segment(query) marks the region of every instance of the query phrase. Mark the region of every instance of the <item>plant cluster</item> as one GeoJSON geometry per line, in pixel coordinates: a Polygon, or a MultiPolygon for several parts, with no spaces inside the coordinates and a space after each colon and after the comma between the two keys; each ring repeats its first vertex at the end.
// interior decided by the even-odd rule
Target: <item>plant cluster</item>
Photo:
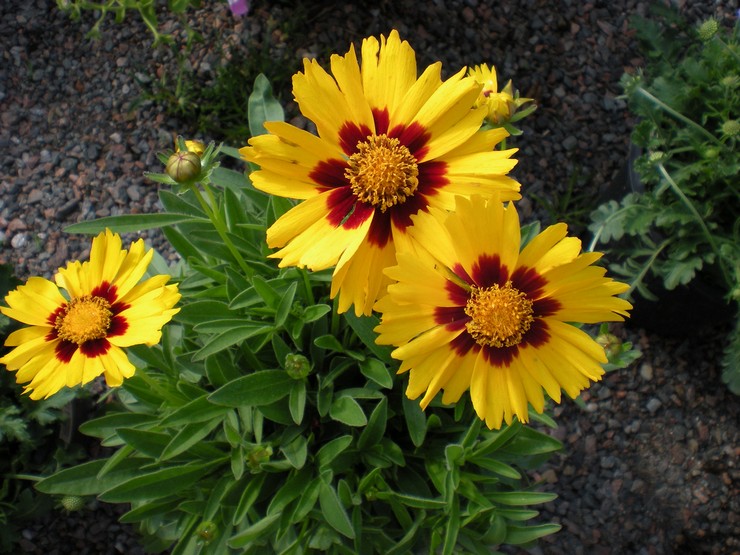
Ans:
{"type": "MultiPolygon", "coordinates": [[[[657,299],[653,290],[657,285],[669,290],[689,284],[699,276],[724,294],[727,302],[736,306],[740,298],[740,220],[737,216],[740,193],[737,182],[740,161],[736,155],[740,128],[740,24],[729,30],[710,19],[695,29],[668,12],[664,12],[662,20],[637,19],[634,27],[646,53],[646,69],[636,75],[625,74],[621,80],[631,111],[640,118],[632,134],[632,142],[641,150],[633,165],[640,183],[621,199],[605,202],[592,213],[593,246],[604,242],[613,262],[609,268],[631,282],[631,288],[647,299],[657,299]]],[[[739,334],[734,333],[725,378],[733,391],[740,392],[740,367],[730,361],[740,348],[739,334]]]]}
{"type": "Polygon", "coordinates": [[[490,553],[500,545],[525,545],[560,528],[555,524],[529,524],[539,513],[531,508],[556,496],[538,491],[527,475],[562,444],[525,423],[555,424],[545,411],[550,398],[559,403],[563,391],[571,398],[603,375],[610,356],[614,367],[629,361],[629,348],[604,333],[597,343],[578,325],[624,320],[632,305],[617,296],[628,287],[610,279],[562,222],[540,231],[538,224],[521,227],[516,208],[520,185],[505,174],[514,166],[513,150],[501,148],[507,129],[483,126],[490,107],[475,104],[483,85],[462,71],[442,82],[439,62],[417,75],[414,50],[394,32],[362,41],[360,66],[354,49],[331,58],[332,77],[313,59],[292,80],[300,111],[317,125],[317,136],[286,123],[265,77],[257,78],[249,103],[250,144],[239,150],[178,140],[175,151],[160,156],[168,173],[148,175],[161,185],[162,213],[115,216],[71,225],[66,231],[94,234],[89,262],[71,262],[50,280],[32,278],[7,295],[0,312],[27,324],[5,340],[12,350],[0,358],[36,400],[102,375],[112,389],[103,414],[79,428],[114,451],[112,455],[57,472],[36,484],[41,492],[131,504],[122,521],[139,524],[151,550],[172,549],[172,553],[408,553],[490,553]],[[139,239],[124,250],[119,234],[158,227],[181,257],[171,268],[139,239]],[[246,174],[220,166],[221,154],[251,163],[246,174]]]}

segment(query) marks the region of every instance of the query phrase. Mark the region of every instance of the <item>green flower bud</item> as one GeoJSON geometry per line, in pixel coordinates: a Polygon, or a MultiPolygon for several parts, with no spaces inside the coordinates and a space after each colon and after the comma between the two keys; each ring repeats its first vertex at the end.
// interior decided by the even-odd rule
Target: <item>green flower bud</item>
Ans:
{"type": "Polygon", "coordinates": [[[729,88],[736,88],[740,83],[740,77],[737,75],[729,75],[720,80],[722,86],[729,88]]]}
{"type": "Polygon", "coordinates": [[[257,445],[247,454],[246,461],[250,469],[254,473],[259,472],[259,465],[269,461],[273,453],[273,448],[269,445],[264,446],[260,445],[257,445]]]}
{"type": "Polygon", "coordinates": [[[178,183],[186,183],[197,178],[201,170],[201,160],[198,155],[189,151],[184,152],[177,152],[171,155],[166,164],[166,171],[168,175],[178,183]]]}
{"type": "Polygon", "coordinates": [[[653,164],[657,164],[662,162],[666,157],[665,153],[661,151],[654,151],[649,154],[648,158],[648,162],[653,164]]]}
{"type": "Polygon", "coordinates": [[[608,359],[611,359],[621,353],[622,347],[622,341],[612,333],[604,333],[596,336],[596,342],[603,347],[608,359]]]}
{"type": "Polygon", "coordinates": [[[740,131],[740,123],[736,120],[726,120],[722,125],[722,133],[730,137],[736,136],[740,131]]]}
{"type": "Polygon", "coordinates": [[[66,511],[73,512],[81,510],[85,507],[86,503],[84,498],[79,496],[71,495],[65,495],[61,500],[61,505],[66,511]]]}
{"type": "Polygon", "coordinates": [[[710,18],[701,24],[698,29],[698,35],[702,41],[707,41],[711,39],[717,32],[719,27],[716,19],[710,18]]]}
{"type": "Polygon", "coordinates": [[[198,542],[207,545],[216,537],[218,530],[217,526],[214,522],[210,521],[205,521],[200,523],[196,530],[196,534],[199,538],[198,542]]]}
{"type": "Polygon", "coordinates": [[[308,376],[312,369],[311,364],[307,358],[300,354],[291,354],[286,355],[284,364],[286,371],[290,377],[296,380],[302,379],[308,376]]]}
{"type": "Polygon", "coordinates": [[[718,157],[720,152],[721,151],[717,148],[713,147],[709,147],[704,150],[703,155],[705,159],[713,159],[718,157]]]}

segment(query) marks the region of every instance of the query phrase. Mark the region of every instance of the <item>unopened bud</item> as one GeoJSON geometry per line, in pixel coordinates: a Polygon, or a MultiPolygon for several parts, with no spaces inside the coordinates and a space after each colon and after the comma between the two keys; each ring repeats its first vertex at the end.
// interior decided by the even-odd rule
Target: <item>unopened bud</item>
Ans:
{"type": "Polygon", "coordinates": [[[66,511],[73,512],[81,510],[85,507],[86,503],[83,497],[72,495],[65,495],[61,500],[61,505],[66,511]]]}
{"type": "MultiPolygon", "coordinates": [[[[201,157],[205,151],[206,147],[202,142],[195,140],[185,140],[184,142],[186,150],[194,153],[201,157]]],[[[179,145],[176,145],[176,152],[180,151],[179,145]]]]}
{"type": "Polygon", "coordinates": [[[609,333],[604,333],[597,336],[596,342],[604,348],[607,358],[611,359],[616,356],[619,355],[622,349],[622,342],[616,335],[609,333]]]}
{"type": "Polygon", "coordinates": [[[198,525],[196,530],[196,534],[199,539],[199,543],[207,545],[216,537],[218,530],[217,526],[214,522],[210,521],[205,521],[198,525]]]}
{"type": "Polygon", "coordinates": [[[736,136],[740,131],[740,123],[736,120],[728,120],[723,123],[722,128],[722,133],[730,137],[736,136]]]}
{"type": "Polygon", "coordinates": [[[717,32],[719,27],[717,20],[710,18],[701,24],[698,29],[698,34],[701,40],[706,41],[710,40],[717,32]]]}
{"type": "Polygon", "coordinates": [[[250,469],[254,472],[259,471],[259,465],[269,461],[273,453],[273,448],[269,445],[265,446],[257,445],[247,454],[247,463],[250,469]]]}
{"type": "Polygon", "coordinates": [[[166,171],[168,175],[178,183],[184,183],[195,180],[201,172],[201,161],[199,156],[192,152],[188,151],[186,152],[177,152],[171,155],[166,164],[166,171]]]}
{"type": "Polygon", "coordinates": [[[298,380],[305,378],[311,373],[311,365],[308,359],[304,355],[291,353],[285,356],[285,368],[288,375],[292,378],[298,380]]]}

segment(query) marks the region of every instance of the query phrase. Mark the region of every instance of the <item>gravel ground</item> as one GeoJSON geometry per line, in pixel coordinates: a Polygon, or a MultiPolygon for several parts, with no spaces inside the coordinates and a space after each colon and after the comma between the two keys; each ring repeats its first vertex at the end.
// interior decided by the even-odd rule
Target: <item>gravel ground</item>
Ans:
{"type": "MultiPolygon", "coordinates": [[[[549,205],[562,205],[567,191],[592,199],[615,181],[625,162],[632,120],[620,98],[619,77],[642,63],[628,23],[632,15],[646,13],[647,2],[632,0],[583,2],[579,0],[457,0],[424,4],[388,0],[377,3],[319,3],[254,2],[248,19],[233,20],[225,2],[211,3],[192,14],[190,22],[205,38],[187,57],[195,75],[206,82],[227,56],[254,55],[254,47],[281,59],[293,72],[305,54],[325,60],[330,52],[344,52],[351,41],[397,28],[417,51],[420,68],[440,58],[448,75],[464,64],[495,63],[502,81],[511,77],[523,96],[536,98],[540,109],[525,122],[515,176],[522,182],[525,198],[520,205],[525,217],[549,218],[549,205]]],[[[83,38],[93,21],[90,14],[73,23],[46,0],[3,0],[0,10],[0,261],[13,264],[19,276],[50,275],[68,260],[87,256],[88,238],[62,233],[67,224],[102,216],[158,210],[157,186],[143,178],[143,172],[161,170],[155,153],[171,146],[175,133],[192,136],[195,131],[182,119],[166,115],[163,105],[143,96],[174,62],[172,49],[150,49],[151,37],[133,12],[121,25],[108,24],[99,43],[83,38]]],[[[719,363],[726,326],[693,330],[678,338],[633,326],[615,331],[638,345],[644,355],[631,368],[613,372],[584,395],[586,410],[569,403],[554,409],[566,450],[534,476],[560,497],[545,507],[541,518],[563,523],[563,530],[529,551],[536,554],[738,554],[740,521],[738,400],[721,385],[719,363]]],[[[115,523],[117,508],[99,503],[73,515],[55,513],[26,527],[22,547],[25,553],[142,553],[131,528],[115,523]]],[[[693,22],[715,14],[729,25],[737,2],[678,2],[681,11],[693,22]]],[[[297,116],[284,81],[272,83],[281,94],[290,117],[297,116]]],[[[163,25],[182,44],[181,28],[163,18],[163,25]]],[[[150,235],[154,246],[163,246],[158,235],[150,235]]]]}

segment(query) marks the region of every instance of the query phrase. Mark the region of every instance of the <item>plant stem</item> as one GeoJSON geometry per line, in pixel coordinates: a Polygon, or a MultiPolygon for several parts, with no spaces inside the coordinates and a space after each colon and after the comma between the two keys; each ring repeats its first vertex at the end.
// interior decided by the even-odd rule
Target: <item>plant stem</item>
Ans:
{"type": "Polygon", "coordinates": [[[722,146],[722,142],[700,125],[694,121],[675,110],[643,88],[638,86],[635,90],[635,92],[640,94],[670,115],[692,127],[717,144],[722,146]]]}
{"type": "Polygon", "coordinates": [[[668,246],[670,240],[665,240],[654,252],[638,274],[630,284],[629,289],[621,295],[625,298],[629,299],[632,293],[643,279],[647,272],[664,248],[668,246]]]}
{"type": "Polygon", "coordinates": [[[701,228],[715,255],[722,274],[725,281],[729,288],[732,288],[732,283],[729,272],[725,266],[724,261],[714,237],[703,219],[692,202],[675,182],[665,168],[662,163],[658,163],[657,167],[664,179],[668,182],[669,186],[690,211],[701,228]]]}
{"type": "Polygon", "coordinates": [[[197,186],[191,188],[196,196],[204,211],[208,216],[222,240],[237,262],[246,277],[250,278],[254,275],[254,271],[245,261],[228,236],[226,226],[220,216],[220,212],[216,209],[216,200],[209,186],[204,183],[204,189],[208,195],[211,204],[204,198],[197,186]]]}

